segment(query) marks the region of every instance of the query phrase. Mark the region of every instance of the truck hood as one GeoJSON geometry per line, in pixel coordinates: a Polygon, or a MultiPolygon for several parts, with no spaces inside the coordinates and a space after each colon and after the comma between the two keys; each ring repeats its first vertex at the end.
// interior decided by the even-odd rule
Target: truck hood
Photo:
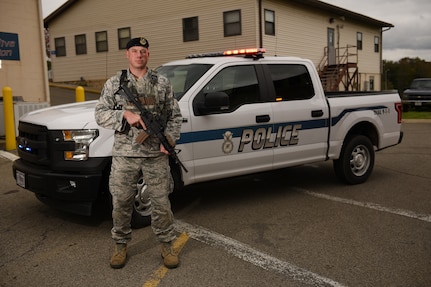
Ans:
{"type": "Polygon", "coordinates": [[[407,89],[402,93],[405,95],[416,95],[418,96],[429,95],[427,96],[431,95],[431,89],[407,89]]]}
{"type": "Polygon", "coordinates": [[[74,129],[81,129],[93,127],[95,126],[94,110],[97,100],[93,101],[90,101],[68,104],[48,107],[48,108],[41,109],[30,112],[22,116],[19,120],[23,122],[27,122],[44,126],[51,130],[74,129]]]}

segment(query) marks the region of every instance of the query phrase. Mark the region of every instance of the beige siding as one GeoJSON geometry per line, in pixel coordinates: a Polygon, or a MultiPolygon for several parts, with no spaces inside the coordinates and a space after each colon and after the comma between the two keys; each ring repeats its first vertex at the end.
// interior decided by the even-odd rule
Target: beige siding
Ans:
{"type": "Polygon", "coordinates": [[[54,47],[54,37],[66,37],[66,57],[52,57],[53,65],[53,81],[68,81],[79,80],[81,76],[88,80],[106,78],[126,67],[125,50],[118,50],[117,29],[124,27],[131,27],[132,37],[145,36],[150,42],[150,66],[155,67],[165,62],[183,58],[188,54],[217,51],[228,49],[257,46],[257,25],[256,2],[243,0],[221,5],[216,1],[172,1],[141,1],[142,5],[137,5],[135,1],[113,1],[94,0],[78,2],[50,24],[51,47],[54,47]],[[237,9],[241,10],[242,20],[242,36],[223,37],[223,12],[237,9]],[[199,41],[183,42],[182,35],[182,18],[198,16],[199,22],[199,41]],[[96,53],[95,42],[95,32],[108,30],[109,52],[96,53]],[[82,33],[86,33],[87,47],[87,55],[75,55],[75,49],[74,36],[82,33]]]}
{"type": "Polygon", "coordinates": [[[12,88],[13,96],[21,96],[25,101],[38,102],[45,102],[49,100],[49,95],[46,60],[45,53],[45,47],[40,0],[22,0],[18,1],[14,0],[1,0],[1,7],[2,15],[0,18],[0,30],[1,32],[18,34],[20,57],[20,61],[1,60],[0,77],[0,87],[8,86],[12,88]]]}
{"type": "Polygon", "coordinates": [[[381,53],[374,53],[374,36],[380,36],[380,28],[366,26],[362,23],[355,22],[344,19],[313,9],[308,9],[303,6],[299,6],[288,1],[275,1],[264,1],[262,8],[275,11],[276,21],[276,36],[266,35],[263,36],[264,42],[263,42],[268,54],[283,56],[296,56],[311,59],[317,68],[324,55],[324,49],[327,45],[327,32],[328,28],[333,28],[335,32],[335,47],[345,47],[348,45],[356,46],[356,40],[357,32],[363,32],[363,49],[358,51],[358,68],[360,76],[361,90],[365,87],[364,81],[369,81],[371,75],[375,81],[375,89],[380,89],[380,77],[381,53]],[[332,24],[329,20],[332,17],[336,18],[332,24]]]}
{"type": "Polygon", "coordinates": [[[356,46],[357,31],[362,33],[362,50],[358,50],[358,66],[360,82],[360,90],[368,90],[366,82],[370,82],[370,77],[374,77],[374,90],[380,90],[381,84],[381,51],[382,47],[380,43],[379,53],[374,52],[374,37],[378,36],[381,43],[381,33],[380,29],[362,25],[359,23],[353,23],[346,21],[340,33],[344,43],[351,43],[356,46]]]}
{"type": "Polygon", "coordinates": [[[327,28],[334,28],[339,47],[350,45],[356,46],[356,32],[363,32],[363,50],[358,52],[358,63],[362,88],[370,76],[374,77],[376,88],[380,86],[381,53],[374,53],[374,36],[380,36],[380,27],[372,27],[319,10],[287,0],[262,0],[262,11],[258,11],[258,1],[245,0],[229,1],[178,0],[150,1],[125,0],[121,1],[91,0],[93,1],[78,1],[50,23],[51,44],[54,48],[54,37],[66,37],[66,57],[53,57],[53,81],[75,81],[82,77],[89,80],[98,79],[105,79],[117,71],[127,67],[124,50],[118,50],[117,28],[131,27],[132,37],[144,36],[149,40],[151,53],[149,66],[155,67],[165,62],[183,58],[189,54],[218,51],[235,48],[258,47],[260,42],[259,13],[262,13],[263,46],[269,55],[296,56],[311,59],[317,66],[324,55],[324,49],[327,44],[327,28]],[[242,35],[229,37],[223,36],[223,11],[241,10],[242,22],[242,35]],[[199,26],[199,41],[183,42],[182,19],[198,16],[199,26]],[[263,9],[275,10],[276,35],[272,36],[264,34],[263,9]],[[108,31],[109,52],[95,53],[95,32],[108,31]],[[87,54],[75,56],[74,35],[86,33],[87,45],[87,54]],[[332,17],[337,19],[332,23],[328,20],[332,17]]]}
{"type": "Polygon", "coordinates": [[[264,35],[264,44],[269,54],[284,56],[296,56],[310,59],[317,65],[323,56],[324,48],[326,45],[326,25],[325,20],[328,16],[322,15],[318,12],[308,10],[300,6],[292,4],[287,1],[264,1],[263,9],[275,10],[276,22],[276,36],[264,35]]]}

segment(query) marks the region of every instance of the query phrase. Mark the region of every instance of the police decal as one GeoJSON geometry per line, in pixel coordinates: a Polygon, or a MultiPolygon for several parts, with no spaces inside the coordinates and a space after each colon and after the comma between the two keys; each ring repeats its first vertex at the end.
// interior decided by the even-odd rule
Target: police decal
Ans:
{"type": "Polygon", "coordinates": [[[297,145],[299,140],[299,131],[303,126],[300,124],[293,125],[279,126],[275,134],[275,140],[270,139],[273,133],[271,126],[267,128],[259,128],[255,131],[252,129],[244,129],[241,136],[238,152],[242,152],[247,145],[251,145],[251,149],[255,150],[280,147],[282,146],[297,145]]]}
{"type": "Polygon", "coordinates": [[[233,134],[231,131],[227,131],[223,134],[224,140],[222,147],[222,151],[226,154],[227,154],[231,153],[234,147],[234,145],[232,139],[233,134]]]}

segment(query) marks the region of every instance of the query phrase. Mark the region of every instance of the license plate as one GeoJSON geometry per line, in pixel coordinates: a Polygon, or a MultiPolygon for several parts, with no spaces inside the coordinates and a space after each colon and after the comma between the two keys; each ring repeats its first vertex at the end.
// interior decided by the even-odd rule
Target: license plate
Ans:
{"type": "Polygon", "coordinates": [[[415,106],[422,106],[422,102],[415,102],[415,106]]]}
{"type": "Polygon", "coordinates": [[[22,188],[26,188],[26,184],[25,173],[24,173],[20,171],[16,170],[16,181],[17,185],[21,186],[22,188]]]}

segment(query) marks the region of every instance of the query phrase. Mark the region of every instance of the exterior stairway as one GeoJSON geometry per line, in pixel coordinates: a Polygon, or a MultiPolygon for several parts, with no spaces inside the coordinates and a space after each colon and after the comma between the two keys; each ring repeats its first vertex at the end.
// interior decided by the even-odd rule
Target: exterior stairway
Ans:
{"type": "Polygon", "coordinates": [[[328,92],[344,90],[345,91],[358,91],[358,81],[359,77],[358,68],[358,56],[356,46],[349,46],[335,49],[335,64],[328,65],[328,50],[326,46],[324,55],[318,67],[319,74],[322,84],[324,90],[328,92]]]}

